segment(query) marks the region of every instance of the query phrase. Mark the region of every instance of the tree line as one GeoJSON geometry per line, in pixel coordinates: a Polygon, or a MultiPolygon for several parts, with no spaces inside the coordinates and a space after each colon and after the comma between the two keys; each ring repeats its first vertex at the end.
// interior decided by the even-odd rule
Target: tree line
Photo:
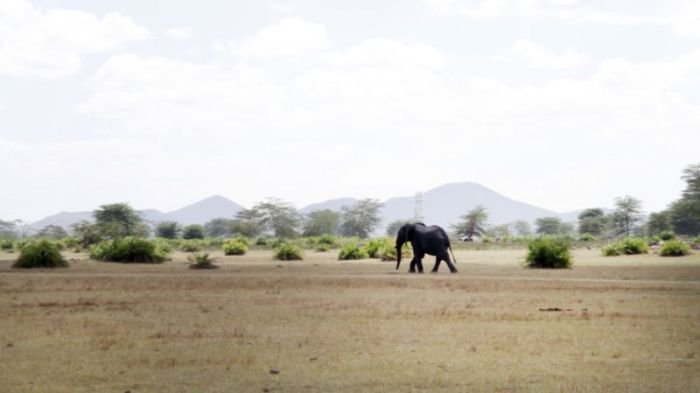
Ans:
{"type": "MultiPolygon", "coordinates": [[[[218,218],[201,225],[191,225],[183,226],[176,222],[158,222],[153,229],[141,216],[126,203],[105,204],[93,212],[94,222],[83,221],[73,226],[73,234],[89,245],[102,240],[130,236],[148,237],[152,234],[158,237],[194,239],[208,237],[213,238],[239,236],[253,238],[261,236],[272,236],[283,239],[301,236],[320,236],[326,234],[365,238],[369,237],[381,222],[380,213],[383,204],[373,199],[363,199],[338,211],[328,209],[302,214],[291,204],[281,199],[270,198],[257,203],[252,208],[240,210],[233,218],[218,218]]],[[[685,168],[681,177],[687,184],[679,199],[671,203],[667,209],[644,216],[641,201],[631,196],[615,198],[613,211],[608,213],[603,208],[587,208],[579,214],[577,223],[562,222],[558,217],[541,217],[536,220],[533,227],[529,222],[520,220],[509,224],[488,225],[488,210],[482,206],[477,206],[459,218],[458,222],[451,225],[452,234],[467,240],[486,235],[498,238],[539,234],[562,235],[584,234],[604,238],[635,235],[657,235],[666,231],[691,236],[700,235],[700,163],[685,168]]],[[[28,237],[29,225],[19,220],[12,222],[0,220],[0,238],[8,239],[28,237]]],[[[50,225],[37,232],[36,237],[60,239],[70,235],[63,227],[50,225]]],[[[392,222],[386,227],[386,235],[394,236],[400,226],[413,220],[405,219],[392,222]]]]}
{"type": "Polygon", "coordinates": [[[576,234],[607,238],[623,236],[642,235],[656,236],[665,232],[672,232],[680,235],[695,236],[700,234],[700,164],[693,164],[684,169],[681,177],[687,184],[679,199],[671,203],[667,209],[659,212],[654,212],[645,217],[642,210],[642,201],[629,195],[614,199],[614,210],[607,214],[603,208],[588,208],[579,213],[577,223],[567,223],[556,217],[541,217],[536,220],[534,230],[527,221],[517,221],[511,224],[488,226],[488,210],[482,206],[477,206],[461,217],[457,224],[452,225],[453,232],[467,240],[471,240],[476,236],[508,237],[513,235],[524,236],[535,234],[560,235],[571,235],[576,234]]]}

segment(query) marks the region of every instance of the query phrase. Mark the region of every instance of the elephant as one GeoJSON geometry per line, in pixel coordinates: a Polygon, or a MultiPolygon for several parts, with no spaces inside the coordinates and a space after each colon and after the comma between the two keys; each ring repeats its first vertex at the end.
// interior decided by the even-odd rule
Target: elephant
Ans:
{"type": "MultiPolygon", "coordinates": [[[[456,273],[457,269],[453,264],[448,253],[448,248],[452,254],[449,238],[443,228],[435,225],[427,226],[422,223],[407,223],[399,229],[396,240],[397,262],[396,268],[398,271],[401,261],[401,249],[404,243],[410,242],[413,250],[413,258],[411,262],[409,272],[414,274],[418,267],[418,273],[423,273],[422,258],[427,254],[436,256],[436,261],[431,273],[437,273],[440,263],[443,259],[447,264],[451,273],[456,273]]],[[[454,254],[452,256],[454,260],[454,254]]]]}

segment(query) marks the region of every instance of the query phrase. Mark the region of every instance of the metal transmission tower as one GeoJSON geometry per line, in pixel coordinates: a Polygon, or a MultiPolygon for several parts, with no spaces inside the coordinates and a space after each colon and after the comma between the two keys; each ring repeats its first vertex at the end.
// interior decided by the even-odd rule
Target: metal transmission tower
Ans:
{"type": "Polygon", "coordinates": [[[424,222],[423,209],[423,193],[418,191],[415,195],[414,200],[414,221],[420,222],[424,222]]]}

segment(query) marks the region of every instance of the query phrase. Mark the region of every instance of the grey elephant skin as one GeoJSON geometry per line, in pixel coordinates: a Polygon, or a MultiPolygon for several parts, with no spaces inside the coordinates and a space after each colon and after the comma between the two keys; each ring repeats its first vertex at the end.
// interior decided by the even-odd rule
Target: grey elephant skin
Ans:
{"type": "Polygon", "coordinates": [[[396,239],[397,264],[396,268],[398,271],[401,261],[401,249],[404,243],[410,242],[413,250],[413,258],[411,262],[409,272],[414,273],[423,273],[422,259],[426,254],[436,256],[436,261],[431,273],[437,273],[441,261],[445,261],[451,272],[456,274],[457,270],[452,262],[448,253],[448,249],[452,252],[449,239],[446,232],[440,227],[435,225],[427,226],[422,223],[409,223],[402,226],[399,230],[396,239]]]}

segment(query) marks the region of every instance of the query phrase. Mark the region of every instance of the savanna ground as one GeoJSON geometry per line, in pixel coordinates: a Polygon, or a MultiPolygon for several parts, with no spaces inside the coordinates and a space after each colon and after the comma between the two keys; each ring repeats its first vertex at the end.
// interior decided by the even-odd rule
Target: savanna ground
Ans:
{"type": "MultiPolygon", "coordinates": [[[[662,258],[653,255],[601,258],[598,250],[575,250],[573,270],[527,270],[520,267],[525,250],[457,251],[459,274],[450,275],[443,263],[440,274],[409,275],[406,261],[396,273],[395,264],[372,261],[336,262],[336,253],[307,253],[304,262],[274,262],[269,251],[253,251],[242,257],[227,257],[215,253],[220,269],[209,271],[188,270],[185,254],[175,254],[173,261],[160,265],[126,265],[92,262],[83,254],[67,254],[72,267],[58,270],[16,271],[9,267],[16,254],[0,254],[0,392],[15,392],[379,392],[685,392],[700,391],[700,254],[679,258],[662,258]]],[[[433,259],[427,259],[426,269],[432,268],[433,259]]]]}

